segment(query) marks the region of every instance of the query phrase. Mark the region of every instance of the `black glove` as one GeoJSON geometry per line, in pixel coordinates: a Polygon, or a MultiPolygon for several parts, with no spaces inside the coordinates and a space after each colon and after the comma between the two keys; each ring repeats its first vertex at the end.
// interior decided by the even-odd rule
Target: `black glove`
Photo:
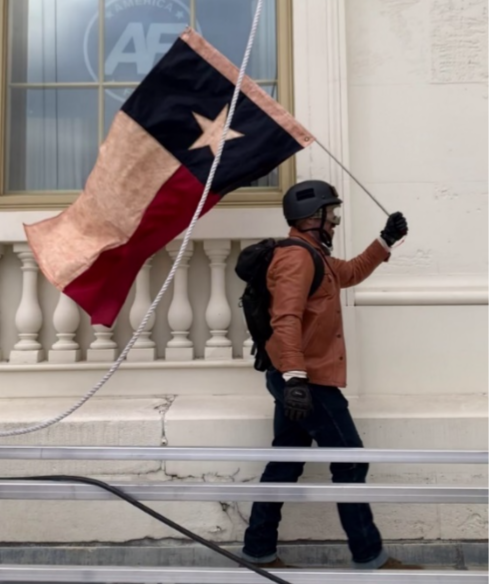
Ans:
{"type": "Polygon", "coordinates": [[[293,421],[299,421],[305,419],[312,409],[313,407],[311,394],[307,380],[295,377],[286,382],[286,386],[284,392],[284,403],[285,413],[288,418],[293,421]]]}
{"type": "Polygon", "coordinates": [[[388,219],[385,227],[381,234],[382,239],[386,242],[389,247],[390,247],[407,235],[408,231],[408,225],[406,220],[402,213],[397,212],[390,215],[388,219]]]}

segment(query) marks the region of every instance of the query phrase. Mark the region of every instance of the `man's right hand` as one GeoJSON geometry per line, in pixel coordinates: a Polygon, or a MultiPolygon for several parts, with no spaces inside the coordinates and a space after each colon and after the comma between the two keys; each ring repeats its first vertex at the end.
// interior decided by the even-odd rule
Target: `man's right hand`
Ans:
{"type": "Polygon", "coordinates": [[[312,398],[309,386],[307,380],[305,379],[294,377],[286,382],[284,393],[284,402],[285,414],[291,421],[300,421],[306,418],[313,408],[312,398]]]}

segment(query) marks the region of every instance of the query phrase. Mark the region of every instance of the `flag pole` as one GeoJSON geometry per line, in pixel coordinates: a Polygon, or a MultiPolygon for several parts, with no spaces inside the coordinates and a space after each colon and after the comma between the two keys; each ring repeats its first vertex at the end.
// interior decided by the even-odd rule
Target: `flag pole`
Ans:
{"type": "Polygon", "coordinates": [[[388,217],[390,214],[388,211],[370,191],[362,184],[342,162],[323,144],[315,138],[316,144],[331,157],[342,169],[372,200],[388,217]]]}

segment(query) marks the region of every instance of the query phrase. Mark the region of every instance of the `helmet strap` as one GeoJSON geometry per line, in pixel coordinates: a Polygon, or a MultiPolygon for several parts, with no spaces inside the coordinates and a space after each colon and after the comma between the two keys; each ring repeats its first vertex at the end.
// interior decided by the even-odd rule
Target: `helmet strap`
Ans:
{"type": "Polygon", "coordinates": [[[315,232],[318,234],[320,243],[324,246],[328,254],[331,255],[333,248],[333,244],[332,240],[330,236],[324,228],[326,223],[327,213],[327,208],[323,207],[321,211],[321,223],[319,228],[302,229],[300,231],[304,233],[309,232],[315,232]]]}

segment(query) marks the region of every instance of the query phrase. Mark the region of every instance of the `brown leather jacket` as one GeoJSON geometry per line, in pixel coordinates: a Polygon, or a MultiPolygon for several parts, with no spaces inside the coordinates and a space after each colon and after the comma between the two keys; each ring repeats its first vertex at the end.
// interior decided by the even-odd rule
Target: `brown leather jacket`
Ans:
{"type": "Polygon", "coordinates": [[[340,296],[340,289],[357,285],[368,277],[382,263],[391,255],[377,239],[362,254],[349,261],[333,258],[323,253],[320,245],[312,237],[293,228],[290,232],[289,237],[303,239],[322,253],[325,265],[325,276],[318,290],[312,297],[308,297],[314,274],[314,264],[308,250],[298,246],[277,248],[268,271],[267,284],[272,297],[270,310],[273,334],[266,347],[273,365],[281,373],[296,371],[306,372],[311,383],[330,386],[346,387],[346,351],[343,329],[340,296]]]}

